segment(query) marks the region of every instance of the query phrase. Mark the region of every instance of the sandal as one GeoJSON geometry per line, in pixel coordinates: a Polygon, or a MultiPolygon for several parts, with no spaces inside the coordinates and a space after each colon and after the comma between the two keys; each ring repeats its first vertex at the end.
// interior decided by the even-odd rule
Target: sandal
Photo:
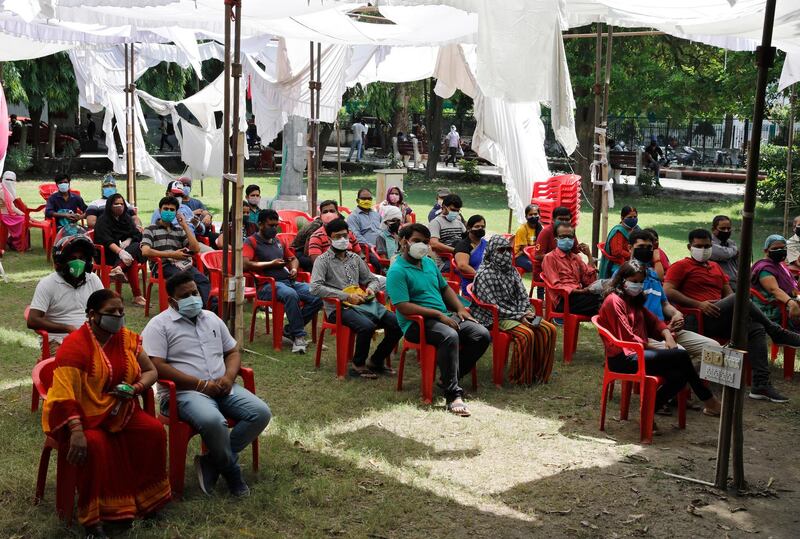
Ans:
{"type": "Polygon", "coordinates": [[[368,379],[373,380],[378,378],[376,374],[366,367],[362,371],[356,368],[351,366],[348,373],[349,377],[353,378],[368,379]]]}
{"type": "Polygon", "coordinates": [[[461,398],[457,398],[446,405],[446,410],[450,413],[460,417],[469,417],[471,414],[466,405],[461,398]]]}
{"type": "Polygon", "coordinates": [[[138,296],[132,299],[133,306],[134,305],[140,307],[144,307],[146,303],[146,299],[142,296],[138,296]]]}
{"type": "Polygon", "coordinates": [[[702,409],[702,413],[707,416],[714,417],[719,417],[720,415],[720,410],[713,410],[705,407],[702,409]]]}
{"type": "Polygon", "coordinates": [[[368,370],[378,375],[391,376],[396,374],[396,370],[392,369],[392,368],[385,365],[379,365],[373,364],[371,361],[366,364],[368,370]]]}
{"type": "Polygon", "coordinates": [[[669,404],[664,404],[663,406],[655,410],[655,414],[657,414],[663,416],[672,416],[673,413],[671,408],[669,404]]]}

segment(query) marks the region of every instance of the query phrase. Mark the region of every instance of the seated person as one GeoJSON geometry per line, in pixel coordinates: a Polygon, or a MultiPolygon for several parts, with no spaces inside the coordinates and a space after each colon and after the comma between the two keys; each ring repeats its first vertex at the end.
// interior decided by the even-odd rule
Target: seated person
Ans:
{"type": "Polygon", "coordinates": [[[319,214],[309,223],[299,230],[291,246],[295,253],[302,270],[311,273],[313,266],[313,261],[308,254],[309,242],[312,234],[320,229],[325,224],[341,216],[338,211],[338,203],[333,200],[324,200],[319,205],[319,214]]]}
{"type": "MultiPolygon", "coordinates": [[[[667,323],[678,345],[687,350],[697,369],[699,369],[703,348],[707,346],[717,346],[717,341],[696,333],[684,329],[684,317],[682,313],[669,303],[657,270],[660,265],[656,258],[657,254],[652,236],[647,230],[632,231],[629,237],[631,249],[631,262],[636,261],[645,266],[646,274],[643,283],[644,306],[660,320],[667,323]]],[[[649,342],[652,347],[658,347],[663,341],[649,342]]]]}
{"type": "MultiPolygon", "coordinates": [[[[55,219],[58,231],[63,227],[76,228],[77,222],[84,218],[84,214],[87,210],[87,206],[81,197],[74,193],[70,192],[70,186],[71,180],[69,176],[65,174],[58,174],[55,178],[55,182],[58,188],[57,192],[52,193],[47,200],[45,210],[45,217],[55,219]]],[[[68,236],[74,233],[68,232],[68,236]]]]}
{"type": "Polygon", "coordinates": [[[531,204],[526,207],[525,212],[526,222],[519,227],[514,237],[514,253],[516,265],[522,268],[527,272],[532,272],[532,262],[524,252],[524,247],[536,246],[536,238],[543,228],[540,222],[539,206],[535,204],[531,204]]]}
{"type": "MultiPolygon", "coordinates": [[[[687,247],[692,256],[673,263],[666,274],[664,288],[671,302],[679,306],[699,309],[703,315],[704,336],[729,339],[731,333],[735,296],[728,283],[728,278],[716,262],[711,262],[712,240],[710,232],[704,229],[694,229],[689,234],[687,247]]],[[[768,334],[774,343],[783,346],[800,347],[800,335],[782,328],[767,318],[752,302],[748,302],[750,315],[748,325],[748,356],[752,369],[753,385],[749,394],[750,398],[778,402],[788,402],[787,398],[778,393],[770,383],[770,377],[766,336],[768,334]]]]}
{"type": "Polygon", "coordinates": [[[480,215],[473,215],[468,219],[464,236],[455,244],[454,260],[460,280],[461,292],[463,296],[467,295],[466,288],[472,281],[478,268],[482,262],[487,242],[484,237],[485,235],[486,220],[480,215]]]}
{"type": "MultiPolygon", "coordinates": [[[[460,211],[463,205],[461,198],[457,195],[451,194],[444,197],[442,204],[441,213],[432,220],[428,225],[431,235],[430,246],[435,254],[454,254],[455,250],[455,246],[462,238],[466,231],[466,227],[461,217],[460,211]]],[[[440,270],[444,272],[449,271],[449,264],[445,262],[439,261],[440,270]]]]}
{"type": "MultiPolygon", "coordinates": [[[[331,243],[330,239],[323,226],[319,228],[309,237],[307,251],[308,257],[313,265],[317,258],[329,250],[331,243]]],[[[364,258],[365,254],[352,231],[348,231],[348,236],[350,239],[350,250],[355,253],[364,258]]],[[[323,214],[322,220],[326,225],[325,221],[331,222],[337,217],[327,217],[327,215],[323,214]]]]}
{"type": "MultiPolygon", "coordinates": [[[[183,196],[183,184],[179,181],[172,181],[167,187],[165,197],[173,197],[177,200],[179,205],[176,213],[184,216],[193,234],[197,237],[198,234],[202,236],[202,232],[204,232],[204,228],[199,218],[196,217],[190,207],[181,203],[183,196]]],[[[156,224],[161,217],[161,212],[158,208],[151,217],[151,225],[156,224]]],[[[214,249],[200,242],[200,252],[208,252],[214,249]]],[[[179,227],[177,219],[172,222],[174,227],[179,227]]]]}
{"type": "Polygon", "coordinates": [[[710,260],[717,263],[729,278],[729,284],[732,290],[736,290],[739,257],[738,256],[738,247],[734,241],[730,239],[732,231],[732,223],[729,217],[722,215],[716,215],[712,222],[712,254],[710,260]]]}
{"type": "MultiPolygon", "coordinates": [[[[242,216],[242,227],[240,231],[244,243],[248,237],[258,232],[257,218],[259,210],[252,210],[252,206],[244,199],[242,202],[243,209],[242,216]]],[[[224,245],[224,234],[220,233],[216,236],[215,244],[217,250],[222,250],[224,245]]],[[[231,227],[235,218],[231,211],[229,215],[228,226],[231,227]]]]}
{"type": "Polygon", "coordinates": [[[763,302],[755,296],[751,296],[752,300],[769,319],[776,323],[781,324],[782,320],[782,309],[772,302],[778,302],[785,305],[792,329],[800,328],[800,293],[797,283],[787,268],[784,264],[787,254],[787,242],[781,235],[773,234],[768,237],[764,244],[764,257],[753,265],[751,271],[751,286],[764,296],[768,303],[763,302]]]}
{"type": "Polygon", "coordinates": [[[413,211],[405,201],[405,197],[401,188],[397,186],[390,186],[387,191],[385,200],[381,202],[377,209],[378,212],[382,217],[386,208],[390,206],[398,208],[401,212],[401,216],[402,224],[411,223],[411,215],[413,211]]]}
{"type": "MultiPolygon", "coordinates": [[[[395,315],[374,299],[379,287],[378,279],[370,273],[365,263],[360,257],[349,250],[348,226],[344,219],[335,219],[324,227],[332,242],[332,248],[317,259],[314,265],[310,288],[311,293],[321,298],[337,298],[342,301],[341,322],[355,333],[355,348],[349,373],[350,377],[373,379],[378,374],[392,374],[393,370],[388,365],[390,355],[402,336],[395,315]],[[378,328],[384,328],[384,336],[372,355],[367,359],[372,338],[378,328]],[[366,291],[366,295],[360,293],[362,286],[366,291]]],[[[333,304],[324,302],[326,318],[331,322],[336,322],[336,310],[333,304]]]]}
{"type": "Polygon", "coordinates": [[[791,227],[793,234],[787,241],[787,264],[789,265],[789,269],[795,274],[800,273],[800,216],[796,216],[793,220],[791,227]]]}
{"type": "Polygon", "coordinates": [[[429,257],[430,230],[422,224],[416,223],[408,225],[400,230],[400,254],[390,268],[387,276],[386,289],[389,297],[396,309],[397,319],[406,339],[418,343],[421,329],[407,318],[412,315],[418,315],[424,318],[426,342],[436,348],[438,368],[440,372],[439,385],[444,391],[447,412],[468,417],[470,413],[463,400],[463,391],[459,384],[460,378],[470,372],[489,346],[491,339],[489,332],[472,317],[447,283],[433,261],[429,257]]]}
{"type": "Polygon", "coordinates": [[[357,197],[357,209],[350,214],[347,219],[348,226],[355,236],[358,242],[362,244],[367,244],[374,247],[377,236],[380,230],[381,221],[379,213],[373,209],[373,196],[369,189],[365,188],[361,188],[358,192],[357,197]]]}
{"type": "Polygon", "coordinates": [[[445,197],[451,194],[451,191],[447,188],[439,188],[437,191],[437,197],[436,202],[430,211],[428,215],[428,222],[432,221],[441,213],[442,209],[442,202],[445,197]]]}
{"type": "MultiPolygon", "coordinates": [[[[322,307],[322,300],[311,294],[307,283],[297,282],[298,262],[289,246],[284,244],[276,238],[280,217],[274,209],[260,210],[258,220],[259,232],[249,237],[243,247],[243,270],[267,277],[272,277],[275,281],[277,300],[283,303],[288,324],[284,327],[284,335],[293,342],[292,353],[305,353],[308,346],[304,327],[314,318],[322,307]]],[[[266,283],[258,292],[258,297],[265,301],[273,300],[271,283],[266,283]]]]}
{"type": "Polygon", "coordinates": [[[166,464],[167,458],[166,433],[159,420],[143,411],[139,405],[137,396],[150,391],[157,378],[157,372],[147,355],[142,349],[140,336],[126,328],[123,301],[117,293],[107,289],[101,289],[90,294],[85,307],[87,321],[67,337],[58,349],[52,383],[43,406],[42,423],[46,435],[68,442],[67,462],[80,468],[77,475],[78,505],[78,520],[85,528],[87,537],[107,537],[103,529],[102,521],[128,520],[145,517],[163,507],[172,498],[166,464]]]}
{"type": "Polygon", "coordinates": [[[263,199],[262,200],[260,188],[257,184],[251,184],[246,187],[245,194],[245,200],[255,212],[257,214],[260,210],[268,208],[267,200],[263,199]]]}
{"type": "MultiPolygon", "coordinates": [[[[693,366],[688,352],[677,345],[669,327],[644,307],[643,284],[647,268],[635,261],[623,263],[611,280],[599,313],[599,324],[619,340],[641,344],[644,348],[646,374],[663,377],[666,381],[656,390],[655,409],[660,410],[689,383],[696,396],[706,405],[703,411],[706,415],[716,416],[720,414],[721,404],[700,379],[693,366]],[[651,345],[651,340],[664,344],[657,346],[651,345]]],[[[638,369],[638,357],[633,349],[620,348],[604,341],[608,368],[617,373],[635,373],[638,369]]]]}
{"type": "Polygon", "coordinates": [[[630,259],[629,242],[629,237],[632,231],[639,230],[638,223],[638,213],[636,209],[630,206],[624,206],[621,211],[621,222],[613,227],[608,234],[604,248],[609,257],[603,256],[600,263],[599,273],[600,279],[606,279],[610,277],[622,263],[630,259]]]}
{"type": "MultiPolygon", "coordinates": [[[[590,316],[596,315],[603,300],[597,287],[590,287],[597,279],[597,270],[591,257],[589,265],[585,262],[573,251],[575,242],[574,229],[569,223],[559,222],[555,229],[557,248],[546,255],[542,263],[542,275],[554,289],[561,290],[568,294],[570,313],[579,315],[590,316]]],[[[563,298],[558,301],[555,307],[560,313],[563,308],[563,298]]]]}
{"type": "MultiPolygon", "coordinates": [[[[111,196],[117,193],[115,178],[110,174],[108,174],[102,178],[102,194],[101,198],[91,202],[88,206],[85,214],[86,218],[86,224],[89,229],[93,229],[98,218],[105,212],[107,199],[111,196]]],[[[142,226],[136,214],[136,210],[131,204],[126,202],[126,211],[132,218],[136,226],[142,226]]]]}
{"type": "Polygon", "coordinates": [[[134,298],[133,303],[138,306],[145,306],[145,301],[141,289],[138,277],[138,263],[143,263],[146,258],[142,255],[140,245],[142,238],[142,234],[126,209],[126,202],[121,194],[116,193],[108,197],[104,211],[96,220],[94,242],[104,247],[106,265],[114,267],[110,272],[110,278],[115,281],[122,282],[129,282],[134,298]]]}
{"type": "MultiPolygon", "coordinates": [[[[552,218],[554,222],[549,225],[544,226],[536,238],[536,254],[532,263],[532,277],[534,281],[541,281],[542,263],[546,255],[556,249],[557,245],[557,241],[554,232],[554,226],[560,223],[572,224],[572,216],[570,210],[565,207],[558,207],[553,210],[552,218]]],[[[574,254],[583,253],[591,260],[591,251],[588,245],[581,243],[579,244],[576,236],[572,251],[574,254]]],[[[544,288],[537,288],[537,295],[541,300],[544,296],[544,288]]]]}
{"type": "Polygon", "coordinates": [[[642,231],[649,233],[653,240],[653,247],[654,255],[652,265],[657,274],[659,279],[663,282],[664,277],[670,265],[669,259],[664,250],[660,249],[659,244],[659,236],[657,231],[652,228],[646,228],[642,231]]]}
{"type": "Polygon", "coordinates": [[[77,330],[84,322],[87,302],[92,293],[104,288],[100,278],[92,272],[93,266],[94,245],[84,234],[65,237],[55,243],[53,250],[53,260],[55,271],[38,282],[31,302],[27,325],[31,330],[42,330],[48,332],[51,354],[60,345],[67,335],[77,330]]]}
{"type": "MultiPolygon", "coordinates": [[[[224,476],[231,494],[238,497],[248,496],[250,491],[242,476],[238,461],[238,454],[258,437],[271,420],[271,411],[265,402],[235,382],[241,363],[237,342],[232,338],[225,323],[212,312],[202,309],[203,303],[192,275],[184,272],[173,275],[166,284],[170,307],[147,322],[142,334],[143,347],[158,371],[158,378],[175,382],[178,413],[181,420],[187,422],[200,434],[207,451],[205,455],[195,457],[195,466],[201,489],[206,495],[211,495],[220,475],[224,476]],[[237,421],[234,428],[229,430],[226,418],[237,421]]],[[[162,415],[169,412],[169,392],[162,386],[158,391],[162,415]]]]}
{"type": "MultiPolygon", "coordinates": [[[[511,383],[520,384],[547,383],[553,368],[557,333],[556,327],[543,319],[537,317],[531,305],[525,285],[521,277],[512,264],[512,247],[502,235],[494,235],[488,242],[483,262],[480,266],[474,278],[473,293],[481,302],[497,306],[500,328],[511,337],[508,377],[511,383]]],[[[473,303],[472,312],[476,320],[487,328],[491,329],[493,322],[492,312],[473,303]]]]}
{"type": "MultiPolygon", "coordinates": [[[[210,283],[207,277],[193,266],[193,255],[199,252],[200,246],[193,233],[184,214],[178,214],[179,201],[173,197],[165,197],[160,200],[159,205],[161,215],[156,224],[150,225],[144,229],[140,246],[143,257],[151,258],[161,258],[163,266],[165,280],[178,273],[187,272],[192,276],[199,290],[204,305],[207,304],[210,291],[210,283]]],[[[150,271],[153,276],[157,276],[158,267],[154,260],[150,260],[150,271]]]]}
{"type": "Polygon", "coordinates": [[[195,233],[201,236],[208,238],[210,244],[215,244],[217,235],[213,230],[212,215],[206,208],[202,201],[196,198],[191,197],[192,183],[192,179],[186,175],[178,178],[182,185],[181,204],[187,206],[192,211],[193,217],[193,223],[197,223],[195,233]]]}
{"type": "Polygon", "coordinates": [[[398,251],[398,244],[399,238],[398,234],[401,224],[402,214],[399,208],[392,206],[388,206],[383,210],[381,231],[376,240],[376,252],[381,256],[391,262],[398,251]]]}
{"type": "Polygon", "coordinates": [[[28,250],[30,246],[28,234],[26,228],[26,215],[23,209],[27,208],[16,192],[17,176],[13,171],[7,170],[2,175],[2,184],[0,184],[0,227],[5,228],[6,238],[0,238],[0,252],[4,247],[21,252],[28,250]]]}

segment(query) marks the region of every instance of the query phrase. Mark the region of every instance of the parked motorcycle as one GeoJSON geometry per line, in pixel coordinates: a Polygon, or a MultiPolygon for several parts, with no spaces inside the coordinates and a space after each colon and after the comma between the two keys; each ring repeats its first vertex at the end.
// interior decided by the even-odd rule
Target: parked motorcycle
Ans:
{"type": "Polygon", "coordinates": [[[676,155],[678,164],[692,166],[701,164],[702,160],[702,156],[699,151],[689,146],[684,146],[676,152],[676,155]]]}

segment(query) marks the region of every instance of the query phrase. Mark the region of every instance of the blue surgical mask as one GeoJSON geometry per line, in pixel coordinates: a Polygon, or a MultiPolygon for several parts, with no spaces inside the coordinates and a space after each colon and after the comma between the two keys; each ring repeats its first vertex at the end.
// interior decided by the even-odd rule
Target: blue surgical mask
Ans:
{"type": "Polygon", "coordinates": [[[183,316],[190,319],[197,317],[200,313],[203,306],[202,299],[198,295],[193,295],[177,300],[178,308],[178,312],[183,316]]]}
{"type": "Polygon", "coordinates": [[[561,250],[565,252],[571,251],[574,245],[574,238],[558,238],[557,241],[557,247],[561,250]]]}
{"type": "Polygon", "coordinates": [[[460,213],[457,211],[450,211],[447,215],[443,216],[450,222],[454,222],[459,217],[460,213]]]}
{"type": "Polygon", "coordinates": [[[59,183],[57,186],[59,192],[62,193],[67,193],[70,189],[70,184],[68,183],[59,183]]]}
{"type": "Polygon", "coordinates": [[[191,191],[191,186],[185,185],[182,187],[183,195],[187,197],[190,195],[191,191]]]}
{"type": "Polygon", "coordinates": [[[103,187],[102,190],[102,195],[104,198],[108,198],[115,194],[116,194],[117,191],[115,187],[103,187]]]}
{"type": "Polygon", "coordinates": [[[628,217],[623,220],[624,225],[629,228],[632,229],[637,226],[638,222],[638,218],[636,217],[628,217]]]}
{"type": "Polygon", "coordinates": [[[175,220],[176,216],[176,211],[172,210],[161,210],[160,214],[161,220],[167,223],[171,223],[175,220]]]}

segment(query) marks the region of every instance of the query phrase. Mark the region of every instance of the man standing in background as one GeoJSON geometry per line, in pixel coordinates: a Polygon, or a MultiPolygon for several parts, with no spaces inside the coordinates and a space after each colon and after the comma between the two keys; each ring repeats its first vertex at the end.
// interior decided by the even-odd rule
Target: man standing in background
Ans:
{"type": "Polygon", "coordinates": [[[356,151],[356,162],[360,162],[363,157],[363,153],[366,136],[368,129],[359,118],[351,127],[353,139],[351,143],[351,147],[346,161],[350,162],[354,151],[356,151]]]}

